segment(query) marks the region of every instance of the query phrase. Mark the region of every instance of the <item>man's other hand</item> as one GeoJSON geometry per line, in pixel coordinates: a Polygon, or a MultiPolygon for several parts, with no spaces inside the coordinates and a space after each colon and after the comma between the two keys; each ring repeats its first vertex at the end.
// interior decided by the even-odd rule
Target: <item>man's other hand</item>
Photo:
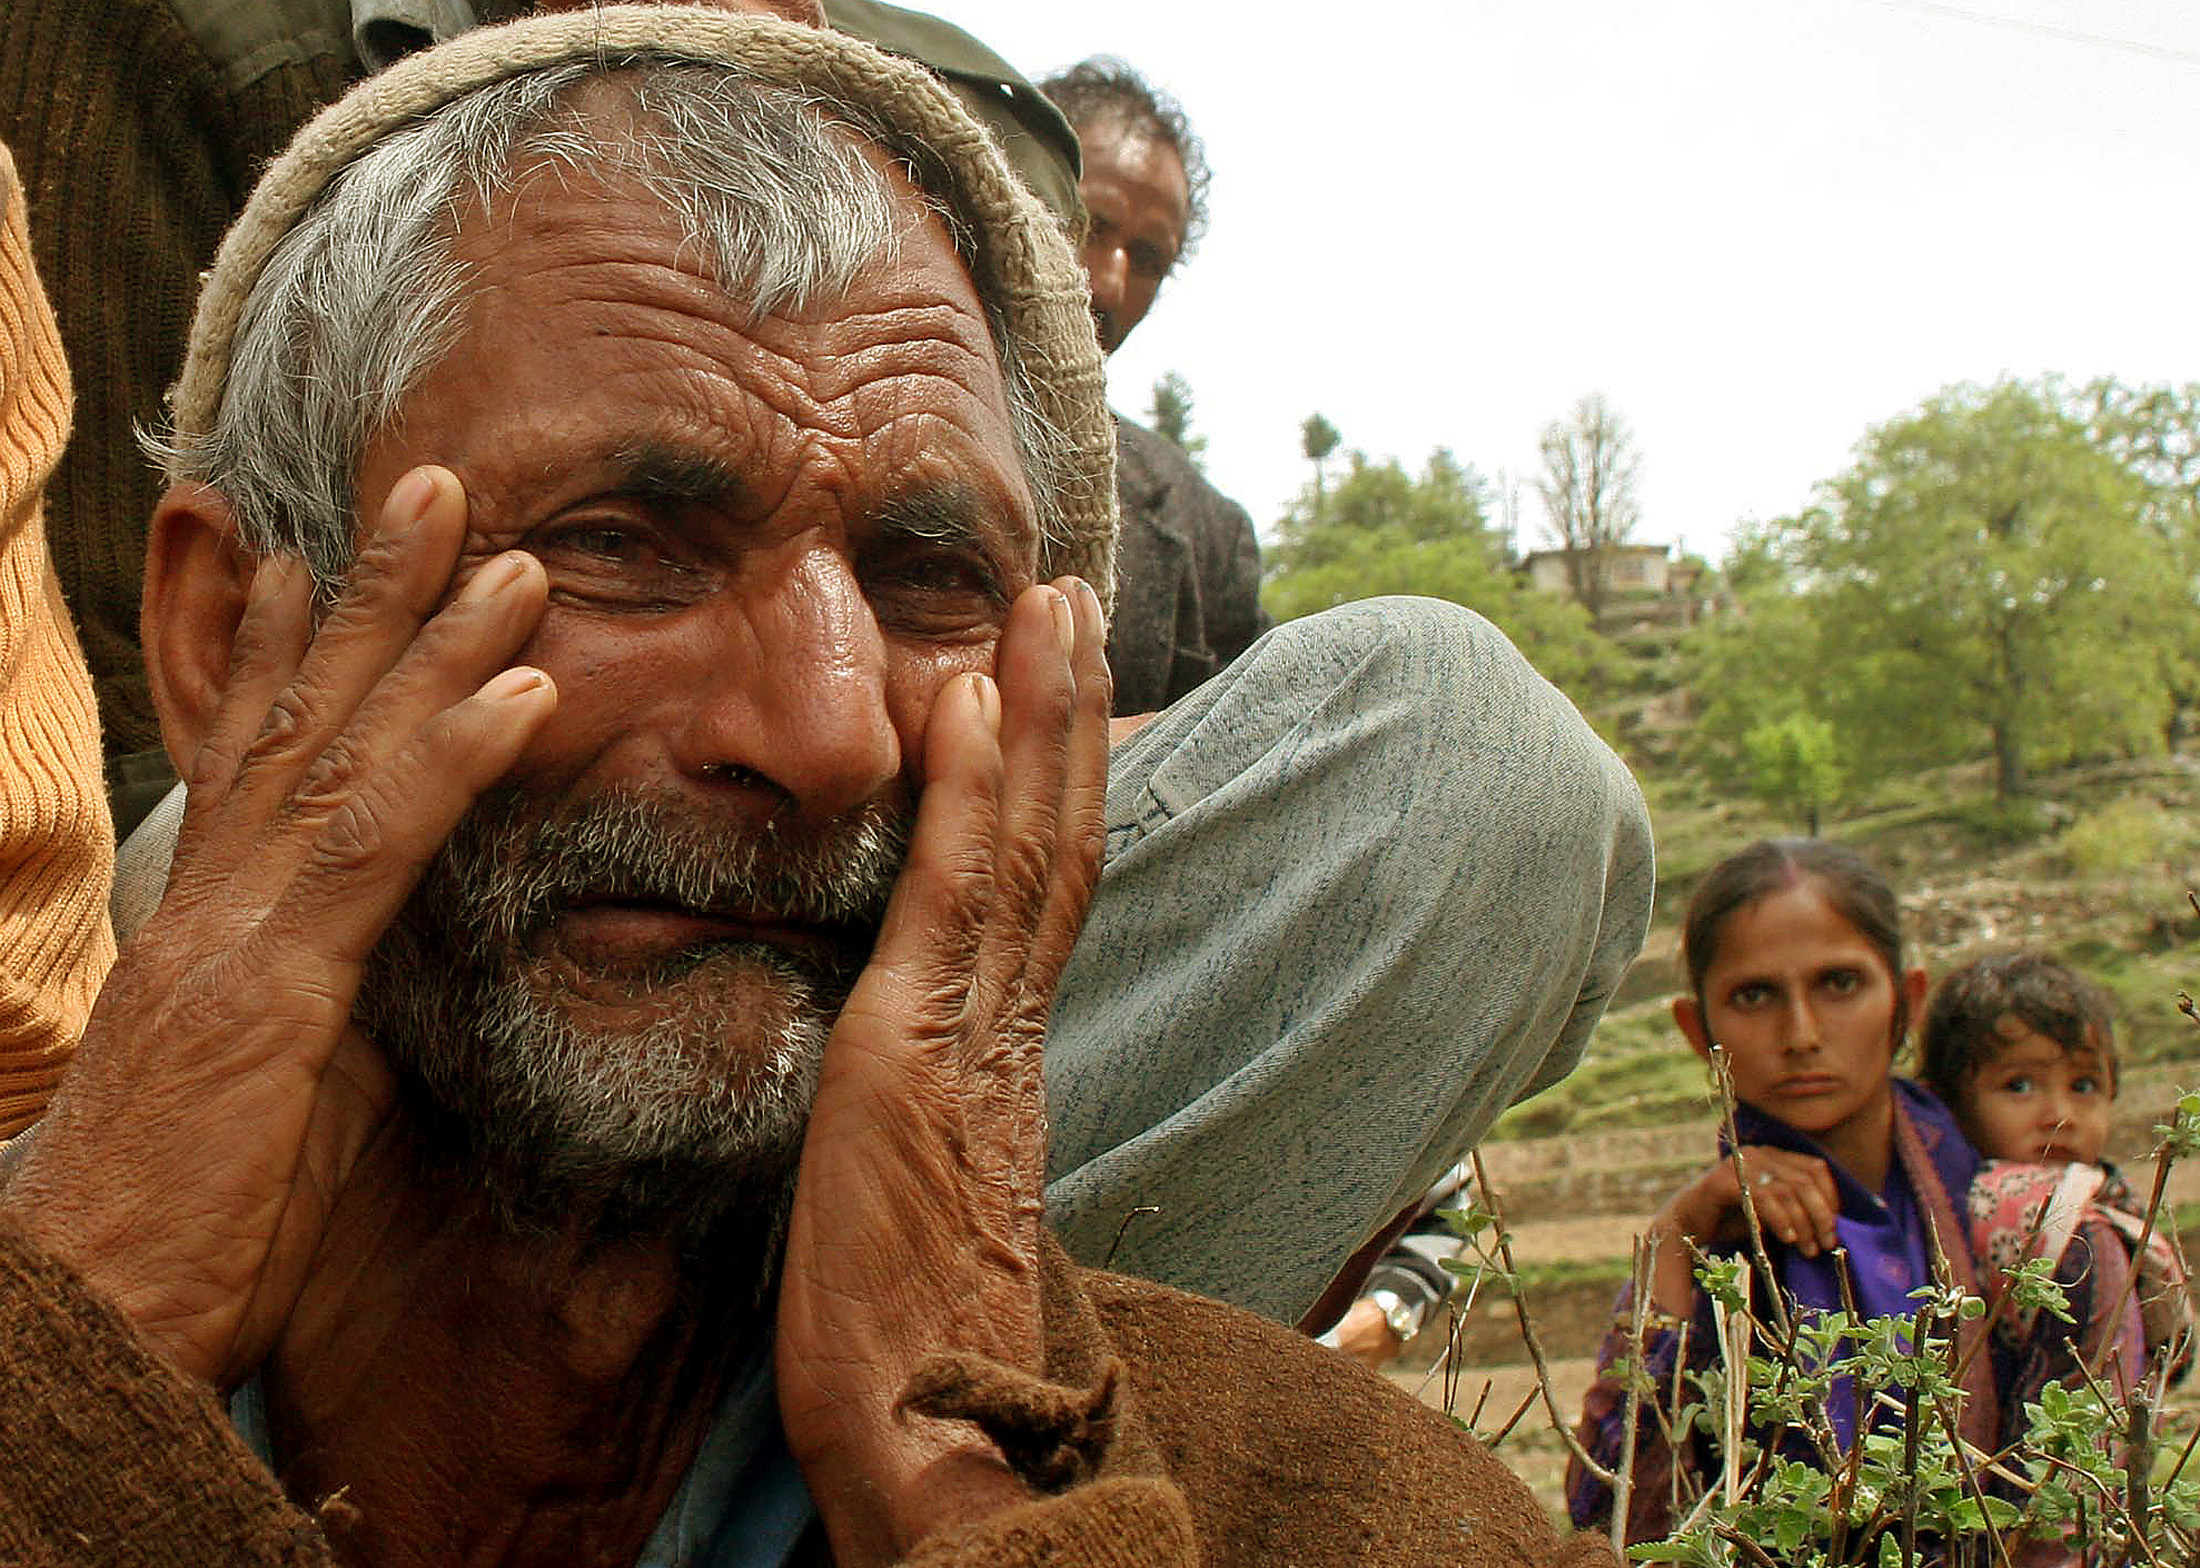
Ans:
{"type": "Polygon", "coordinates": [[[1046,1134],[1041,1054],[1052,997],[1100,874],[1110,695],[1101,607],[1087,584],[1065,579],[1026,591],[1013,606],[998,648],[995,678],[959,676],[936,697],[924,739],[924,782],[910,854],[874,952],[830,1039],[800,1168],[777,1321],[776,1360],[785,1431],[843,1565],[890,1562],[936,1530],[1031,1495],[972,1427],[897,1410],[912,1371],[934,1352],[967,1351],[1034,1373],[1042,1371],[1039,1272],[1046,1134]]]}

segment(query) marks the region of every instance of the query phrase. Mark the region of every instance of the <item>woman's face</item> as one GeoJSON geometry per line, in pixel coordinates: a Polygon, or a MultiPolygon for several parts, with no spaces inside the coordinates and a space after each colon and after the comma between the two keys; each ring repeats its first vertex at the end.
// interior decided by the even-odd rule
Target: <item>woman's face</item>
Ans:
{"type": "Polygon", "coordinates": [[[1897,1042],[1894,1019],[1901,989],[1908,989],[1913,1010],[1923,996],[1923,971],[1895,977],[1876,948],[1834,908],[1814,882],[1807,879],[1737,909],[1717,930],[1714,956],[1703,977],[1701,1012],[1691,997],[1676,1003],[1676,1017],[1701,1053],[1714,1041],[1725,1046],[1737,1097],[1816,1139],[1861,1178],[1884,1167],[1891,1114],[1890,1070],[1897,1042]]]}

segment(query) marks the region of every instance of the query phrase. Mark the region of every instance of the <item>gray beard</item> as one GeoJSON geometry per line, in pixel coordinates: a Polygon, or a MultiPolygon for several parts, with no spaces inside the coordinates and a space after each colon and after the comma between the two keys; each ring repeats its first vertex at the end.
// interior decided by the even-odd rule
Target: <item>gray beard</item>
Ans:
{"type": "Polygon", "coordinates": [[[538,811],[509,788],[483,798],[460,824],[366,964],[355,1015],[395,1068],[431,1168],[478,1196],[503,1232],[597,1242],[663,1236],[691,1251],[769,1258],[781,1239],[826,1037],[872,942],[906,849],[907,815],[874,806],[817,830],[773,818],[758,828],[706,823],[660,798],[619,791],[538,811]],[[584,974],[541,947],[554,918],[578,899],[607,899],[772,915],[848,933],[837,955],[737,941],[707,941],[643,966],[584,974]],[[607,1007],[622,1017],[615,1027],[585,1016],[607,1007]]]}

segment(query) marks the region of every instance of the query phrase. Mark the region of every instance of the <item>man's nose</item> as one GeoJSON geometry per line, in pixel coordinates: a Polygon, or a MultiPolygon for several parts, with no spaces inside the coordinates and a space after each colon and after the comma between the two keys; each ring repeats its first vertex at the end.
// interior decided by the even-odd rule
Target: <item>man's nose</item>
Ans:
{"type": "Polygon", "coordinates": [[[1787,1049],[1798,1052],[1815,1051],[1821,1043],[1821,1033],[1817,1016],[1807,996],[1797,994],[1789,1003],[1787,1010],[1787,1049]]]}
{"type": "Polygon", "coordinates": [[[675,763],[691,777],[712,783],[765,781],[814,822],[835,818],[878,797],[900,775],[902,759],[887,700],[887,649],[873,612],[844,556],[819,546],[756,567],[694,612],[707,618],[706,632],[696,645],[696,685],[687,719],[676,731],[675,763]]]}
{"type": "Polygon", "coordinates": [[[1085,246],[1084,259],[1090,289],[1095,305],[1103,311],[1116,312],[1120,310],[1127,285],[1128,273],[1128,258],[1120,246],[1098,243],[1085,246]]]}

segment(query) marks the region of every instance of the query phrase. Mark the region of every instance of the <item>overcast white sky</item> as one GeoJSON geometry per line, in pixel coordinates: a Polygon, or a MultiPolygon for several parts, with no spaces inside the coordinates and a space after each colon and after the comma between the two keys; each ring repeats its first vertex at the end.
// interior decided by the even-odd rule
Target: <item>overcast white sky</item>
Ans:
{"type": "MultiPolygon", "coordinates": [[[[1117,52],[1184,101],[1215,168],[1212,233],[1109,368],[1114,400],[1142,415],[1154,377],[1176,368],[1191,382],[1212,478],[1267,528],[1307,475],[1297,428],[1317,408],[1356,446],[1415,465],[1442,443],[1489,476],[1533,474],[1537,431],[1587,390],[1604,389],[1634,425],[1644,457],[1642,538],[1717,553],[1736,519],[1795,510],[1865,431],[1953,381],[2056,370],[2077,378],[2200,379],[2200,0],[1463,0],[1397,5],[1170,0],[928,0],[1035,77],[1093,52],[1117,52]]],[[[1541,543],[1539,507],[1522,482],[1522,544],[1541,543]]]]}

